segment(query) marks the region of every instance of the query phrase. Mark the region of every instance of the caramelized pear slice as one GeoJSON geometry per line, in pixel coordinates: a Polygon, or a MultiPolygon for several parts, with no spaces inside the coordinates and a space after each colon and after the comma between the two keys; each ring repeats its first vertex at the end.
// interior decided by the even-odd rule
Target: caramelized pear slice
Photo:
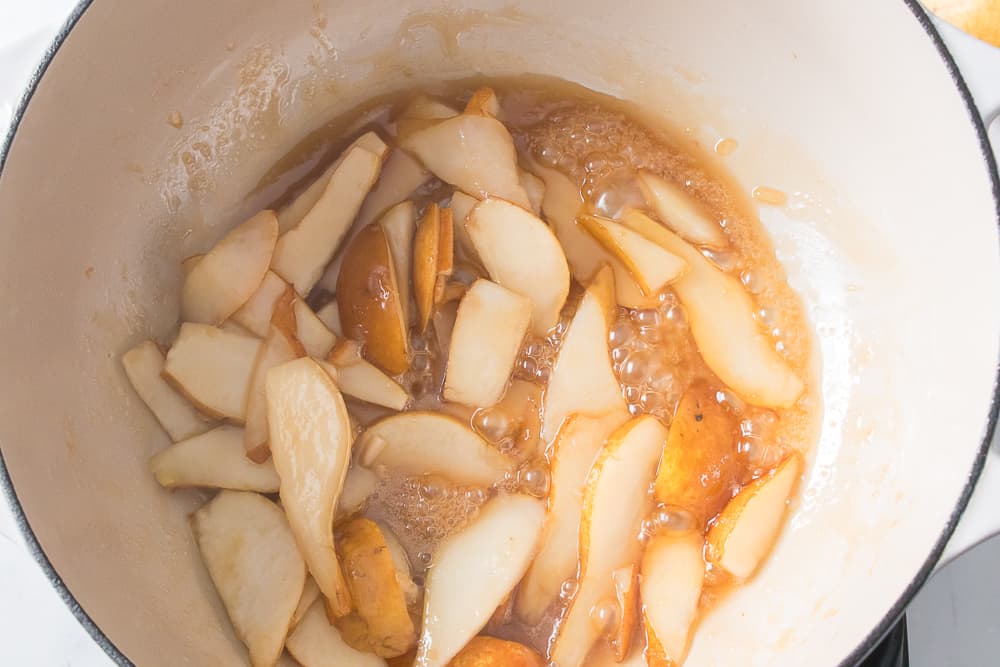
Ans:
{"type": "Polygon", "coordinates": [[[649,664],[664,667],[681,664],[686,656],[692,627],[695,621],[705,573],[705,565],[702,554],[704,543],[699,530],[680,534],[663,534],[653,536],[647,545],[641,564],[640,588],[647,639],[647,657],[649,664]]]}
{"type": "Polygon", "coordinates": [[[647,202],[658,219],[679,235],[693,244],[716,248],[721,248],[727,245],[725,234],[719,224],[712,218],[707,210],[681,187],[647,170],[640,170],[639,175],[639,182],[647,202]]]}
{"type": "Polygon", "coordinates": [[[243,429],[231,426],[220,426],[208,432],[179,442],[156,454],[150,461],[150,470],[161,485],[168,488],[183,487],[200,487],[276,493],[279,487],[279,480],[273,465],[269,463],[253,463],[245,454],[243,429]]]}
{"type": "Polygon", "coordinates": [[[179,393],[172,388],[162,377],[165,360],[163,353],[155,342],[148,340],[141,343],[124,354],[122,358],[122,365],[128,378],[136,392],[147,406],[170,437],[175,442],[191,438],[212,428],[212,422],[204,417],[179,393]]]}
{"type": "Polygon", "coordinates": [[[667,285],[681,276],[686,267],[684,261],[638,233],[614,221],[590,215],[579,216],[577,222],[607,250],[625,266],[630,276],[638,285],[644,295],[653,295],[658,293],[667,285]]]}
{"type": "Polygon", "coordinates": [[[522,644],[486,636],[476,636],[449,662],[447,667],[547,667],[544,659],[531,649],[522,644]]]}

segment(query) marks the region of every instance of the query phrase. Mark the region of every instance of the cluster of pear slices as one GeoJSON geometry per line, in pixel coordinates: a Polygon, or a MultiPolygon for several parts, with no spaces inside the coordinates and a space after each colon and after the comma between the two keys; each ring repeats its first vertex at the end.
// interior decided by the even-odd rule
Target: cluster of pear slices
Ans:
{"type": "Polygon", "coordinates": [[[677,664],[685,657],[708,563],[741,579],[752,575],[774,541],[803,464],[795,453],[732,496],[735,462],[734,422],[706,385],[688,388],[669,430],[654,416],[631,417],[612,369],[607,338],[616,306],[642,306],[668,286],[682,303],[700,353],[725,386],[753,405],[790,407],[804,390],[802,381],[774,350],[753,319],[753,302],[740,283],[704,257],[699,247],[720,248],[728,242],[719,225],[680,188],[651,173],[636,174],[649,206],[612,219],[591,214],[565,174],[529,162],[523,170],[494,91],[482,88],[461,113],[427,98],[417,99],[392,125],[392,146],[374,132],[362,135],[308,188],[280,212],[263,211],[231,230],[208,252],[184,261],[180,330],[167,351],[147,340],[125,353],[122,364],[135,389],[175,443],[152,457],[151,470],[162,486],[219,489],[192,519],[205,564],[254,667],[282,664],[453,667],[677,664]],[[540,434],[550,478],[546,500],[509,490],[518,460],[451,415],[413,406],[404,377],[413,363],[412,336],[433,332],[447,359],[439,399],[471,412],[496,406],[510,392],[512,373],[526,337],[547,335],[560,321],[573,279],[585,288],[559,344],[540,410],[540,434]],[[366,502],[386,473],[405,476],[430,475],[484,491],[489,499],[468,523],[436,546],[422,586],[416,585],[406,553],[388,527],[364,517],[366,502]],[[544,659],[521,644],[479,635],[499,607],[531,626],[559,607],[562,613],[544,659]],[[420,210],[410,198],[434,179],[454,188],[450,198],[420,210]],[[353,418],[344,397],[391,413],[373,423],[353,418]],[[682,507],[692,521],[649,523],[655,508],[682,507]],[[314,313],[307,299],[318,284],[335,299],[314,313]],[[478,269],[475,281],[455,280],[456,258],[478,269]]]}

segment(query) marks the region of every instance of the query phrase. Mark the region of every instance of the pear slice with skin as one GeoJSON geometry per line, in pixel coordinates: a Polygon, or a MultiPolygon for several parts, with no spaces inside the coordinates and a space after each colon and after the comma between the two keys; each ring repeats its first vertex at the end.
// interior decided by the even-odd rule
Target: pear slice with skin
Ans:
{"type": "Polygon", "coordinates": [[[688,271],[672,285],[685,310],[692,334],[702,356],[709,367],[724,383],[746,401],[759,406],[778,408],[792,406],[805,390],[803,381],[778,354],[753,317],[755,308],[752,300],[738,280],[717,268],[697,250],[665,227],[637,211],[630,211],[623,216],[621,223],[653,241],[688,262],[688,271]]]}
{"type": "Polygon", "coordinates": [[[614,412],[621,413],[628,410],[612,368],[608,339],[613,313],[614,278],[610,267],[604,267],[596,275],[584,295],[570,324],[554,362],[544,401],[542,435],[543,442],[550,442],[566,418],[571,414],[600,415],[614,412]]]}
{"type": "Polygon", "coordinates": [[[272,327],[259,352],[251,379],[247,402],[244,436],[245,456],[259,464],[269,457],[269,428],[267,414],[266,380],[270,369],[293,360],[304,355],[300,346],[277,327],[272,327]]]}
{"type": "Polygon", "coordinates": [[[699,530],[678,534],[665,533],[652,536],[647,546],[641,562],[640,588],[647,639],[647,659],[651,667],[670,667],[681,664],[686,656],[690,636],[697,614],[705,573],[703,554],[704,542],[699,530]]]}
{"type": "Polygon", "coordinates": [[[455,418],[434,412],[409,411],[385,418],[370,426],[359,438],[357,443],[360,459],[366,466],[383,465],[390,469],[411,475],[435,474],[459,484],[489,487],[501,480],[512,468],[513,462],[490,445],[466,425],[455,418]]]}
{"type": "Polygon", "coordinates": [[[546,663],[542,657],[523,644],[487,636],[476,636],[448,663],[448,667],[546,667],[546,663]]]}
{"type": "Polygon", "coordinates": [[[330,353],[328,360],[337,370],[337,383],[343,393],[354,398],[395,410],[403,410],[411,400],[407,391],[393,379],[362,358],[357,344],[350,340],[344,339],[330,353]]]}
{"type": "Polygon", "coordinates": [[[277,218],[273,211],[264,210],[233,229],[193,266],[186,276],[181,291],[181,318],[186,321],[219,325],[241,308],[258,289],[269,267],[278,234],[277,218]]]}
{"type": "Polygon", "coordinates": [[[474,206],[466,222],[466,228],[479,256],[492,279],[508,289],[531,299],[533,305],[532,318],[532,331],[541,337],[556,324],[569,291],[570,275],[566,258],[557,238],[546,224],[532,213],[509,202],[498,199],[487,199],[474,206]]]}
{"type": "Polygon", "coordinates": [[[501,399],[507,386],[530,322],[532,305],[529,299],[488,280],[477,280],[468,290],[459,305],[449,347],[447,369],[443,393],[444,399],[476,407],[491,407],[501,399]]]}
{"type": "Polygon", "coordinates": [[[230,319],[260,338],[265,338],[268,334],[273,312],[278,301],[290,287],[274,272],[268,271],[256,291],[244,305],[230,319]]]}
{"type": "Polygon", "coordinates": [[[253,463],[245,454],[243,429],[224,425],[207,432],[179,442],[156,454],[150,461],[150,470],[161,485],[168,488],[187,487],[198,487],[276,493],[279,487],[279,479],[273,465],[269,463],[253,463]]]}
{"type": "Polygon", "coordinates": [[[317,600],[302,618],[288,638],[287,647],[290,654],[304,667],[388,667],[385,660],[371,653],[356,650],[346,643],[337,629],[329,623],[323,611],[322,603],[317,600]]]}
{"type": "Polygon", "coordinates": [[[602,632],[591,619],[591,610],[602,602],[614,600],[612,572],[635,562],[639,555],[639,537],[641,523],[651,504],[646,490],[652,482],[668,430],[655,417],[644,415],[628,422],[611,435],[588,476],[581,514],[579,575],[577,589],[565,611],[549,649],[549,660],[561,667],[579,667],[602,632]]]}
{"type": "Polygon", "coordinates": [[[297,542],[312,575],[327,599],[330,611],[337,618],[351,611],[351,600],[334,547],[333,526],[334,514],[349,466],[353,434],[348,414],[340,393],[328,374],[313,359],[303,358],[273,368],[268,372],[266,386],[271,455],[280,479],[280,497],[297,542]]]}
{"type": "Polygon", "coordinates": [[[680,236],[691,243],[712,248],[724,248],[727,244],[726,237],[721,227],[712,218],[701,203],[685,192],[683,188],[647,170],[639,170],[638,181],[648,204],[659,220],[669,227],[680,236]]]}
{"type": "Polygon", "coordinates": [[[254,667],[271,667],[277,662],[282,651],[291,620],[304,586],[306,570],[285,516],[275,504],[262,496],[253,493],[224,490],[195,513],[192,518],[192,527],[207,569],[238,635],[249,650],[250,664],[254,667]]]}
{"type": "Polygon", "coordinates": [[[607,250],[626,267],[631,277],[638,285],[643,294],[648,296],[658,294],[662,289],[682,275],[686,267],[685,261],[665,250],[660,246],[628,228],[614,221],[590,215],[578,217],[577,222],[607,250]]]}
{"type": "Polygon", "coordinates": [[[428,206],[416,230],[413,245],[413,266],[412,287],[418,315],[418,331],[425,332],[433,312],[439,261],[441,222],[440,210],[436,203],[428,206]]]}
{"type": "Polygon", "coordinates": [[[802,456],[794,452],[773,470],[746,485],[726,506],[718,516],[707,535],[708,547],[706,551],[709,560],[737,577],[745,579],[753,575],[768,552],[772,549],[787,511],[788,500],[795,488],[803,470],[802,456]]]}
{"type": "Polygon", "coordinates": [[[543,502],[522,495],[501,495],[485,504],[471,524],[447,537],[436,549],[426,580],[423,617],[415,667],[444,667],[486,624],[496,609],[506,598],[525,572],[536,550],[544,514],[543,502]]]}
{"type": "Polygon", "coordinates": [[[171,439],[176,442],[193,437],[212,428],[214,423],[199,413],[197,409],[163,379],[162,373],[165,362],[165,356],[154,341],[146,340],[122,355],[122,366],[135,391],[150,410],[171,439]]]}

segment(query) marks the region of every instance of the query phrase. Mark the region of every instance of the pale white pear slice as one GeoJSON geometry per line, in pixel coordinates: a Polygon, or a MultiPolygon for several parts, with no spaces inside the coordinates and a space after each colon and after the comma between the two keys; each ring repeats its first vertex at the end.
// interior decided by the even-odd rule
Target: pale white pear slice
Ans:
{"type": "Polygon", "coordinates": [[[532,331],[537,335],[543,335],[557,322],[569,290],[570,274],[566,258],[557,238],[545,223],[529,211],[501,199],[487,199],[476,205],[469,215],[465,225],[472,241],[491,278],[502,286],[531,299],[533,305],[532,318],[532,331]]]}
{"type": "Polygon", "coordinates": [[[183,323],[176,341],[167,353],[162,376],[206,414],[240,423],[244,422],[251,374],[262,343],[258,339],[223,331],[211,325],[191,323],[183,323]]]}
{"type": "Polygon", "coordinates": [[[347,474],[338,502],[335,521],[340,522],[362,511],[368,499],[374,492],[378,483],[378,477],[370,470],[359,465],[352,465],[347,474]]]}
{"type": "Polygon", "coordinates": [[[424,95],[420,95],[413,100],[404,110],[400,116],[400,118],[418,120],[440,120],[454,117],[459,115],[459,111],[439,101],[424,95]]]}
{"type": "Polygon", "coordinates": [[[193,514],[192,525],[205,564],[238,636],[248,647],[252,667],[271,667],[276,663],[282,651],[293,613],[301,596],[306,575],[306,569],[284,515],[274,503],[258,494],[224,490],[193,514]]]}
{"type": "Polygon", "coordinates": [[[147,340],[132,348],[122,356],[122,366],[135,391],[150,410],[171,439],[175,442],[193,437],[212,428],[212,422],[200,414],[197,409],[163,379],[162,374],[165,362],[163,353],[154,341],[147,340]]]}
{"type": "Polygon", "coordinates": [[[686,656],[692,627],[696,618],[705,572],[703,553],[704,542],[700,532],[692,531],[687,533],[655,535],[651,538],[644,553],[640,568],[640,591],[647,637],[647,658],[651,666],[662,667],[681,664],[686,656]]]}
{"type": "Polygon", "coordinates": [[[308,355],[317,358],[326,358],[336,342],[336,336],[318,317],[303,299],[296,299],[293,305],[297,328],[297,337],[308,355]]]}
{"type": "Polygon", "coordinates": [[[246,303],[259,287],[267,271],[274,251],[278,233],[277,220],[274,211],[264,210],[234,228],[192,267],[185,278],[181,293],[181,318],[186,321],[217,325],[222,323],[246,303]]]}
{"type": "Polygon", "coordinates": [[[611,435],[588,476],[581,513],[579,575],[576,592],[567,607],[549,651],[550,660],[561,667],[579,667],[602,630],[591,620],[591,610],[603,601],[614,600],[612,573],[617,569],[635,562],[639,555],[639,535],[641,523],[651,504],[647,491],[654,477],[667,430],[655,417],[645,415],[628,422],[611,435]]]}
{"type": "Polygon", "coordinates": [[[562,583],[576,576],[578,560],[579,531],[581,516],[581,504],[588,474],[608,436],[630,418],[625,410],[599,417],[573,416],[566,420],[555,439],[548,454],[550,465],[550,488],[543,538],[539,550],[519,588],[515,609],[519,617],[529,625],[536,625],[559,595],[562,583]]]}
{"type": "Polygon", "coordinates": [[[590,215],[586,215],[578,217],[578,223],[623,264],[644,295],[653,295],[658,293],[667,285],[682,275],[686,267],[684,260],[666,250],[656,243],[614,221],[590,215]]]}
{"type": "Polygon", "coordinates": [[[375,366],[362,358],[357,343],[345,338],[331,352],[328,360],[337,369],[337,384],[343,393],[354,398],[395,410],[403,410],[410,401],[409,393],[398,383],[375,366]]]}
{"type": "Polygon", "coordinates": [[[707,555],[711,561],[737,577],[748,578],[754,573],[765,556],[772,548],[786,513],[788,501],[803,471],[802,457],[795,452],[769,473],[751,482],[735,495],[718,516],[707,535],[708,546],[707,555]]]}
{"type": "Polygon", "coordinates": [[[473,208],[478,204],[479,200],[463,192],[457,190],[453,193],[450,203],[453,217],[455,238],[457,247],[469,260],[479,263],[481,261],[466,227],[466,221],[473,208]]]}
{"type": "Polygon", "coordinates": [[[448,360],[443,395],[445,399],[477,407],[491,407],[501,399],[507,386],[531,319],[532,304],[529,299],[488,280],[477,280],[468,290],[460,302],[448,352],[448,360]]]}
{"type": "Polygon", "coordinates": [[[302,358],[271,369],[267,375],[266,389],[272,460],[281,480],[280,497],[297,542],[311,573],[328,601],[330,611],[336,617],[346,615],[351,609],[350,598],[334,546],[333,517],[349,466],[353,435],[348,414],[340,393],[328,374],[312,359],[302,358]]]}
{"type": "Polygon", "coordinates": [[[294,628],[301,620],[313,605],[320,597],[321,593],[315,581],[311,576],[307,575],[302,594],[291,619],[291,627],[294,628]]]}
{"type": "Polygon", "coordinates": [[[409,313],[411,298],[411,286],[409,278],[412,273],[414,246],[414,238],[416,227],[416,210],[414,204],[408,200],[391,207],[379,221],[383,229],[389,246],[397,277],[401,277],[399,281],[399,298],[403,305],[403,313],[407,328],[409,327],[409,313]]]}
{"type": "Polygon", "coordinates": [[[405,549],[394,533],[385,524],[379,523],[380,527],[394,566],[397,581],[403,593],[408,605],[413,605],[419,600],[420,592],[419,586],[413,581],[410,561],[405,549]]]}
{"type": "Polygon", "coordinates": [[[336,301],[331,301],[317,311],[316,315],[325,326],[334,334],[338,337],[344,337],[343,330],[340,318],[339,308],[336,301]]]}
{"type": "Polygon", "coordinates": [[[269,456],[269,428],[267,414],[266,380],[270,369],[293,360],[302,355],[294,340],[289,338],[285,333],[276,327],[272,327],[259,352],[251,379],[247,401],[244,437],[245,454],[251,461],[262,462],[269,456]]]}
{"type": "Polygon", "coordinates": [[[519,174],[520,182],[526,193],[530,204],[530,208],[536,216],[541,216],[542,212],[542,204],[545,194],[545,182],[539,177],[528,171],[523,170],[519,170],[519,174]]]}
{"type": "Polygon", "coordinates": [[[550,442],[566,417],[575,413],[594,415],[625,412],[627,408],[618,381],[613,372],[608,343],[608,335],[613,315],[613,276],[610,268],[604,267],[596,275],[584,295],[571,321],[554,363],[545,395],[543,410],[542,442],[550,442]]]}
{"type": "Polygon", "coordinates": [[[686,273],[674,283],[673,288],[685,309],[692,335],[706,363],[721,380],[744,399],[753,404],[768,407],[787,407],[795,403],[804,390],[804,382],[778,354],[753,317],[755,308],[752,299],[737,279],[719,269],[694,248],[665,227],[639,212],[631,211],[622,218],[622,223],[685,260],[688,265],[686,273]]]}
{"type": "Polygon", "coordinates": [[[415,667],[441,667],[447,664],[484,626],[521,578],[536,550],[544,515],[544,503],[522,495],[502,495],[487,503],[470,525],[446,538],[435,551],[426,581],[423,620],[415,667]]]}
{"type": "Polygon", "coordinates": [[[408,475],[436,474],[456,483],[489,487],[501,480],[511,468],[513,462],[490,445],[465,424],[449,416],[432,412],[411,411],[390,416],[370,426],[359,438],[357,443],[362,461],[368,461],[365,466],[381,465],[408,475]]]}
{"type": "Polygon", "coordinates": [[[244,305],[233,315],[231,319],[259,338],[267,337],[273,312],[278,301],[288,288],[288,284],[272,271],[268,271],[256,291],[244,305]]]}
{"type": "Polygon", "coordinates": [[[716,248],[726,247],[726,237],[720,226],[711,216],[701,203],[696,200],[681,187],[647,170],[639,170],[638,181],[648,204],[659,219],[679,235],[693,244],[716,248]]]}
{"type": "Polygon", "coordinates": [[[379,173],[380,157],[357,146],[351,149],[334,171],[320,198],[296,226],[283,234],[277,241],[271,266],[272,270],[292,285],[300,296],[306,296],[322,275],[348,230],[379,173]]]}
{"type": "Polygon", "coordinates": [[[168,488],[183,487],[200,487],[276,493],[279,487],[279,479],[271,462],[255,463],[245,456],[243,429],[231,426],[221,426],[208,432],[177,443],[158,453],[150,460],[150,470],[161,485],[168,488]]]}
{"type": "Polygon", "coordinates": [[[304,667],[388,667],[385,660],[371,653],[359,651],[351,647],[343,640],[339,631],[329,623],[321,601],[315,603],[303,617],[289,636],[286,645],[290,654],[304,667]]]}
{"type": "Polygon", "coordinates": [[[505,199],[527,209],[531,206],[527,194],[521,185],[517,165],[517,156],[512,136],[502,122],[492,117],[476,114],[463,114],[405,134],[400,140],[403,149],[411,152],[437,177],[459,189],[481,199],[491,196],[505,199]]]}
{"type": "Polygon", "coordinates": [[[323,173],[289,204],[278,212],[279,229],[282,234],[297,226],[307,214],[312,210],[322,197],[333,175],[346,157],[353,148],[362,148],[377,156],[380,160],[384,160],[389,152],[389,146],[374,132],[366,132],[350,144],[330,166],[325,169],[323,173]]]}
{"type": "Polygon", "coordinates": [[[437,204],[432,203],[427,208],[416,230],[413,243],[412,272],[412,280],[413,294],[417,310],[419,331],[425,331],[433,313],[441,244],[440,234],[441,230],[441,219],[440,210],[437,204]]]}

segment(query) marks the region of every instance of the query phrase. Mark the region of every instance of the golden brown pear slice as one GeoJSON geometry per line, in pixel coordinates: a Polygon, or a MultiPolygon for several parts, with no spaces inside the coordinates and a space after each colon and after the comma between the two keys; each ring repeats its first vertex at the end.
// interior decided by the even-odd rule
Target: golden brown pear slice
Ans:
{"type": "Polygon", "coordinates": [[[466,228],[479,256],[492,279],[501,285],[530,299],[533,305],[532,330],[537,335],[543,335],[557,322],[568,293],[570,277],[567,261],[557,238],[544,222],[529,211],[501,199],[487,199],[474,207],[466,222],[466,228]]]}
{"type": "Polygon", "coordinates": [[[641,563],[640,588],[647,638],[647,657],[651,666],[666,667],[681,664],[686,656],[691,630],[696,617],[704,579],[705,565],[702,554],[704,543],[699,530],[680,534],[662,534],[653,536],[647,546],[641,563]]]}
{"type": "Polygon", "coordinates": [[[598,272],[584,295],[570,324],[553,366],[545,397],[543,412],[542,438],[545,443],[552,440],[565,418],[572,414],[598,415],[627,410],[618,381],[613,372],[608,343],[608,334],[611,324],[614,305],[613,298],[614,289],[611,268],[605,267],[598,272]]]}
{"type": "Polygon", "coordinates": [[[362,358],[357,344],[350,340],[344,339],[331,352],[328,360],[337,370],[337,383],[343,393],[354,398],[395,410],[403,410],[410,401],[410,397],[406,389],[379,369],[362,358]]]}
{"type": "Polygon", "coordinates": [[[328,374],[312,359],[302,358],[271,369],[268,373],[266,387],[272,460],[281,480],[280,496],[294,534],[311,573],[328,601],[330,611],[338,617],[351,612],[351,600],[334,547],[333,528],[334,514],[349,465],[353,435],[348,414],[340,393],[328,374]]]}
{"type": "Polygon", "coordinates": [[[447,370],[443,392],[444,399],[478,407],[490,407],[501,399],[508,383],[530,322],[532,305],[529,299],[488,280],[477,280],[468,290],[460,302],[449,348],[447,370]]]}
{"type": "Polygon", "coordinates": [[[372,471],[359,465],[351,465],[347,475],[339,499],[336,514],[335,521],[339,522],[352,516],[363,510],[368,499],[374,492],[378,483],[378,478],[372,471]]]}
{"type": "Polygon", "coordinates": [[[763,558],[772,548],[787,510],[788,501],[802,473],[803,463],[800,454],[793,453],[769,473],[753,481],[741,490],[724,508],[709,531],[707,555],[711,561],[737,577],[748,578],[755,572],[763,558]]]}
{"type": "Polygon", "coordinates": [[[272,270],[292,285],[300,296],[306,296],[317,281],[337,250],[379,173],[380,157],[357,146],[350,150],[334,171],[321,197],[296,226],[282,235],[277,241],[271,266],[272,270]]]}
{"type": "Polygon", "coordinates": [[[397,277],[389,243],[381,225],[368,225],[345,250],[344,268],[338,280],[337,299],[342,326],[346,335],[363,345],[363,352],[367,359],[391,375],[401,374],[410,367],[410,354],[408,334],[399,283],[407,277],[397,277]]]}
{"type": "Polygon", "coordinates": [[[277,219],[274,212],[265,209],[233,229],[224,237],[190,270],[185,278],[181,294],[181,318],[186,321],[219,325],[244,305],[258,289],[267,271],[274,251],[278,233],[277,219]]]}
{"type": "Polygon", "coordinates": [[[667,285],[682,275],[686,267],[684,261],[638,233],[614,221],[590,215],[579,216],[577,222],[607,250],[626,267],[630,276],[638,285],[644,295],[653,295],[658,293],[667,285]]]}
{"type": "Polygon", "coordinates": [[[177,443],[158,453],[150,460],[150,470],[161,485],[168,488],[183,487],[200,487],[276,493],[279,487],[279,480],[273,465],[269,463],[255,463],[246,457],[243,445],[243,429],[231,426],[221,426],[208,432],[177,443]]]}
{"type": "Polygon", "coordinates": [[[359,438],[357,444],[362,462],[368,467],[379,464],[409,475],[436,474],[456,483],[489,487],[502,479],[512,466],[512,461],[490,445],[465,424],[454,418],[435,412],[410,411],[387,417],[370,426],[359,438]]]}
{"type": "Polygon", "coordinates": [[[406,327],[409,328],[409,315],[411,299],[411,284],[409,279],[412,274],[414,243],[414,238],[416,227],[416,210],[414,204],[408,200],[394,206],[388,210],[379,222],[383,228],[389,247],[398,281],[399,295],[402,306],[406,327]]]}
{"type": "Polygon", "coordinates": [[[183,323],[176,341],[167,354],[162,376],[206,414],[240,423],[244,421],[251,374],[262,343],[258,339],[224,331],[211,325],[191,323],[183,323]]]}
{"type": "Polygon", "coordinates": [[[658,218],[680,236],[693,244],[716,248],[721,248],[727,245],[726,237],[720,226],[711,216],[701,203],[696,200],[681,187],[647,170],[640,170],[638,179],[647,203],[658,218]]]}
{"type": "Polygon", "coordinates": [[[476,636],[448,663],[448,667],[545,667],[546,663],[542,657],[526,646],[519,643],[486,636],[476,636]]]}
{"type": "Polygon", "coordinates": [[[153,414],[172,440],[176,442],[190,438],[212,428],[212,422],[203,416],[179,393],[172,388],[162,377],[165,360],[163,353],[155,342],[146,340],[124,354],[122,358],[122,365],[126,374],[134,389],[153,414]]]}
{"type": "Polygon", "coordinates": [[[738,280],[720,270],[690,245],[665,227],[639,212],[632,211],[623,216],[622,223],[685,260],[689,269],[673,286],[686,312],[692,335],[705,362],[725,384],[750,403],[767,407],[787,407],[795,403],[804,390],[804,382],[778,354],[753,317],[754,303],[738,280]]]}
{"type": "Polygon", "coordinates": [[[519,617],[529,625],[536,625],[559,595],[562,583],[576,576],[578,561],[579,531],[581,516],[581,503],[588,474],[608,436],[630,418],[625,410],[599,417],[573,416],[566,420],[552,444],[548,456],[550,463],[550,488],[543,536],[538,553],[519,588],[516,603],[516,611],[519,617]]]}
{"type": "Polygon", "coordinates": [[[245,454],[251,461],[262,462],[269,456],[269,428],[267,414],[266,380],[270,369],[288,362],[302,356],[300,348],[277,327],[272,327],[259,352],[251,379],[247,402],[244,436],[245,454]]]}
{"type": "Polygon", "coordinates": [[[413,247],[413,292],[418,314],[418,327],[421,332],[425,331],[430,320],[433,310],[439,262],[441,224],[439,207],[432,203],[428,207],[415,232],[413,247]]]}
{"type": "Polygon", "coordinates": [[[346,643],[337,629],[329,623],[324,613],[322,602],[316,602],[302,618],[288,638],[287,649],[303,667],[386,667],[387,661],[371,653],[356,650],[346,643]]]}
{"type": "Polygon", "coordinates": [[[628,422],[611,435],[588,477],[583,501],[580,530],[580,548],[579,575],[576,592],[567,607],[549,651],[550,660],[561,667],[579,667],[602,631],[591,619],[591,610],[602,602],[614,599],[612,572],[636,561],[640,552],[638,538],[642,520],[651,504],[647,491],[653,479],[668,430],[654,417],[645,415],[628,422]]]}
{"type": "Polygon", "coordinates": [[[260,338],[267,337],[273,312],[278,301],[285,293],[288,288],[288,284],[272,271],[268,271],[256,291],[244,305],[230,319],[260,338]]]}
{"type": "Polygon", "coordinates": [[[276,663],[283,649],[291,618],[303,590],[306,569],[284,515],[276,505],[262,496],[249,492],[222,491],[193,515],[192,525],[205,564],[238,636],[248,647],[252,667],[271,667],[276,663]]]}
{"type": "Polygon", "coordinates": [[[486,625],[495,610],[506,598],[525,572],[535,552],[544,516],[544,503],[524,495],[502,495],[486,503],[472,523],[445,539],[438,547],[433,556],[425,587],[423,622],[415,665],[419,667],[444,667],[486,625]]]}

